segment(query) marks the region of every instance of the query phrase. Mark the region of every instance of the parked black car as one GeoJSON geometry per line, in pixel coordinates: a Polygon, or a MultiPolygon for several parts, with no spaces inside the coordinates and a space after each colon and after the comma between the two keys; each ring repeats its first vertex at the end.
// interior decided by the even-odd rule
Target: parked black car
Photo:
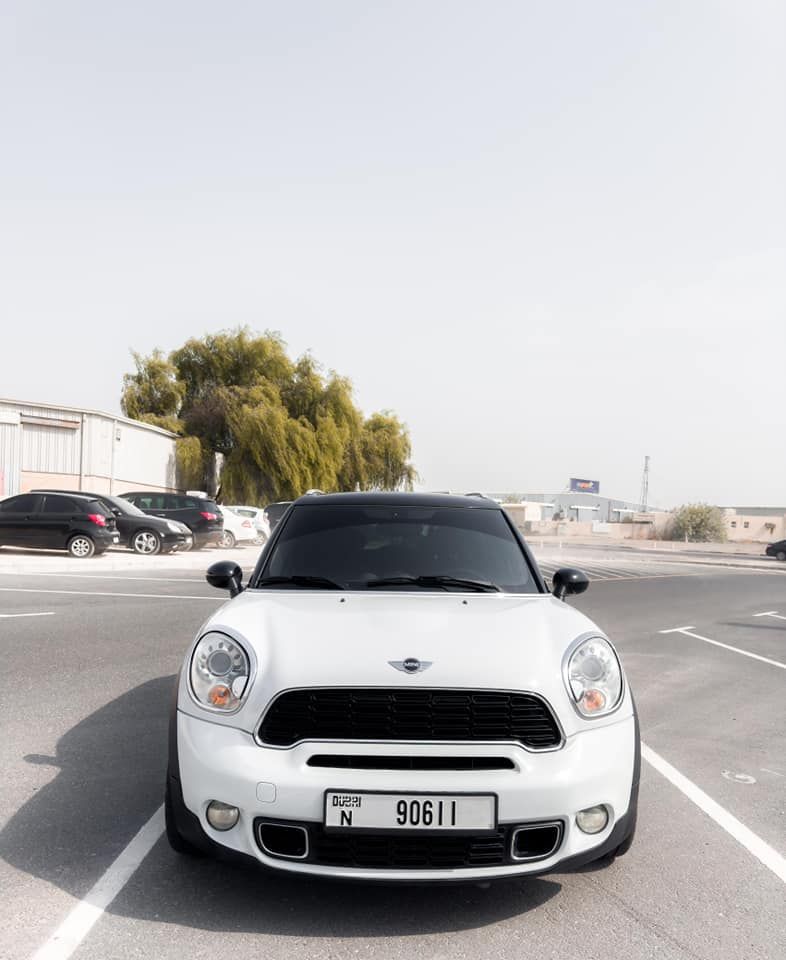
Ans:
{"type": "MultiPolygon", "coordinates": [[[[170,552],[180,549],[189,550],[194,542],[191,530],[184,524],[180,522],[147,515],[127,500],[114,495],[87,493],[82,495],[96,499],[107,507],[107,512],[115,517],[120,543],[139,554],[148,555],[170,552]]],[[[68,494],[70,491],[38,489],[32,492],[43,494],[68,494]]]]}
{"type": "Polygon", "coordinates": [[[782,540],[770,544],[766,547],[765,554],[769,556],[772,556],[781,561],[786,561],[786,540],[782,540]]]}
{"type": "Polygon", "coordinates": [[[12,546],[60,550],[67,550],[73,557],[84,558],[101,554],[120,540],[115,519],[110,509],[97,499],[81,494],[27,493],[0,501],[0,546],[12,546]]]}
{"type": "Polygon", "coordinates": [[[271,534],[279,522],[290,506],[292,501],[273,502],[264,508],[264,515],[269,527],[271,534]]]}
{"type": "Polygon", "coordinates": [[[192,495],[165,493],[154,491],[135,491],[121,494],[122,498],[130,502],[146,514],[185,524],[192,532],[194,549],[198,549],[211,543],[218,544],[223,532],[223,519],[215,502],[209,499],[192,495]]]}

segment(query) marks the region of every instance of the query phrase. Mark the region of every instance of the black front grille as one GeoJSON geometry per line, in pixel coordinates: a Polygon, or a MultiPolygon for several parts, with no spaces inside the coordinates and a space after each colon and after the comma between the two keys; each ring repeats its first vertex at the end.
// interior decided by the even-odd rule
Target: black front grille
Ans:
{"type": "Polygon", "coordinates": [[[547,749],[560,745],[561,735],[555,718],[546,702],[530,694],[498,691],[383,688],[312,688],[287,692],[279,696],[270,707],[260,726],[259,737],[263,743],[278,746],[289,746],[302,740],[471,741],[517,741],[532,749],[547,749]]]}
{"type": "Polygon", "coordinates": [[[508,862],[508,828],[500,828],[495,834],[470,836],[426,835],[413,836],[332,834],[318,827],[311,829],[311,858],[316,862],[327,866],[390,869],[455,869],[465,867],[487,867],[503,865],[508,862]]]}

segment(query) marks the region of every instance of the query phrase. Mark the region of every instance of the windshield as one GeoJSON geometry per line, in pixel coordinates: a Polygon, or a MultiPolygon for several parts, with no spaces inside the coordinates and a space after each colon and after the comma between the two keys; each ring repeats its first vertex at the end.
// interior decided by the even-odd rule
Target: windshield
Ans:
{"type": "Polygon", "coordinates": [[[146,514],[129,501],[118,497],[103,495],[101,500],[114,509],[118,510],[125,515],[134,516],[147,516],[146,514]]]}
{"type": "Polygon", "coordinates": [[[284,585],[289,577],[293,587],[309,587],[308,578],[316,578],[344,589],[421,590],[435,591],[489,588],[516,593],[539,593],[524,552],[501,511],[460,507],[332,505],[305,505],[293,508],[255,586],[284,585]]]}

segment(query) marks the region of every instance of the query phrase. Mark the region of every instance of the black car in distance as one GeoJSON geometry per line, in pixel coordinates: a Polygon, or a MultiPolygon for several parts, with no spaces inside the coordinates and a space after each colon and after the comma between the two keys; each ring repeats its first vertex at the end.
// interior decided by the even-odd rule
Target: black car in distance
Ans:
{"type": "Polygon", "coordinates": [[[269,504],[264,509],[264,517],[268,524],[271,534],[283,516],[291,505],[292,501],[282,501],[269,504]]]}
{"type": "Polygon", "coordinates": [[[781,540],[767,545],[765,551],[765,555],[774,557],[780,561],[786,561],[786,540],[781,540]]]}
{"type": "MultiPolygon", "coordinates": [[[[107,494],[83,493],[84,496],[91,497],[105,505],[109,514],[115,517],[120,543],[138,554],[151,556],[157,554],[190,549],[193,542],[191,530],[184,524],[176,521],[150,516],[122,497],[107,494]]],[[[66,494],[70,491],[40,489],[32,492],[43,494],[66,494]]]]}
{"type": "Polygon", "coordinates": [[[189,494],[162,493],[158,491],[134,491],[121,494],[122,499],[126,500],[148,515],[185,524],[192,532],[194,549],[198,549],[212,543],[217,545],[223,534],[223,519],[217,505],[213,500],[189,494]]]}
{"type": "Polygon", "coordinates": [[[26,493],[3,500],[0,504],[0,545],[55,550],[67,550],[73,557],[86,558],[104,553],[110,546],[118,544],[120,539],[115,520],[110,509],[99,500],[82,494],[26,493]]]}

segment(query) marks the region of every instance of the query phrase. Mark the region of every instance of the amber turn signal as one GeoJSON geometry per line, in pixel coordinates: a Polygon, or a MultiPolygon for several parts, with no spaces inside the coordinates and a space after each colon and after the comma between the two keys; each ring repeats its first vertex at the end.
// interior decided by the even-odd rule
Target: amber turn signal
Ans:
{"type": "Polygon", "coordinates": [[[585,691],[583,695],[582,700],[585,710],[590,713],[602,710],[606,704],[606,697],[600,690],[592,688],[585,691]]]}
{"type": "Polygon", "coordinates": [[[217,707],[226,707],[230,702],[232,698],[232,693],[230,688],[225,684],[216,684],[209,690],[208,699],[211,704],[217,707]]]}

